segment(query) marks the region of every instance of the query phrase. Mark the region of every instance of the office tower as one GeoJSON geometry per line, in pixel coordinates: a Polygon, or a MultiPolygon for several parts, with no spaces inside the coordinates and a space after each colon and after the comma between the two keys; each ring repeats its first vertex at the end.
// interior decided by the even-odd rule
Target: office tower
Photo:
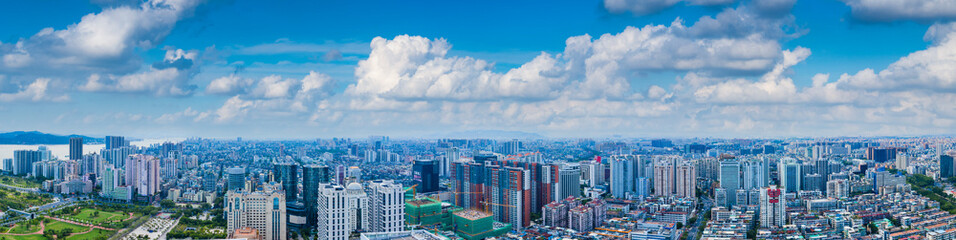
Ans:
{"type": "Polygon", "coordinates": [[[124,137],[120,136],[106,136],[105,139],[105,149],[109,150],[110,149],[118,148],[128,146],[127,142],[126,142],[124,137]]]}
{"type": "Polygon", "coordinates": [[[13,171],[10,171],[15,175],[25,175],[31,173],[33,168],[34,163],[38,162],[43,161],[43,152],[36,150],[14,150],[13,167],[13,171]]]}
{"type": "Polygon", "coordinates": [[[638,163],[644,160],[638,158],[635,156],[612,156],[610,162],[610,167],[611,171],[610,182],[611,194],[616,197],[623,198],[627,197],[631,195],[635,195],[635,180],[639,177],[638,173],[644,171],[643,169],[639,168],[638,163]]]}
{"type": "Polygon", "coordinates": [[[842,179],[837,179],[833,180],[827,181],[826,194],[828,198],[841,198],[849,196],[849,181],[842,179]]]}
{"type": "Polygon", "coordinates": [[[225,199],[225,215],[227,219],[227,232],[233,232],[237,229],[246,227],[256,229],[264,240],[280,240],[287,239],[287,213],[285,196],[282,191],[278,190],[281,186],[277,185],[268,184],[260,191],[247,192],[240,190],[227,193],[225,199]]]}
{"type": "Polygon", "coordinates": [[[335,180],[334,182],[339,185],[343,185],[346,184],[347,169],[346,166],[342,165],[337,165],[335,168],[335,174],[334,178],[335,180]]]}
{"type": "Polygon", "coordinates": [[[230,191],[241,190],[244,188],[245,180],[245,169],[238,167],[233,167],[226,170],[227,177],[228,175],[227,190],[230,191]]]}
{"type": "Polygon", "coordinates": [[[439,190],[439,167],[437,161],[433,160],[425,160],[419,159],[414,161],[413,168],[413,179],[417,185],[416,190],[421,193],[427,193],[434,192],[439,190]]]}
{"type": "Polygon", "coordinates": [[[351,229],[349,225],[349,221],[345,221],[349,215],[348,194],[345,188],[339,185],[334,185],[326,183],[322,183],[318,189],[317,210],[317,234],[320,239],[339,240],[347,240],[351,229]]]}
{"type": "Polygon", "coordinates": [[[153,196],[159,193],[160,176],[159,171],[159,160],[153,156],[147,155],[136,154],[128,156],[125,166],[125,180],[127,184],[133,186],[137,193],[141,196],[153,196]]]}
{"type": "Polygon", "coordinates": [[[275,181],[281,183],[286,196],[286,200],[290,201],[295,201],[298,197],[298,165],[293,162],[283,162],[274,164],[275,181]]]}
{"type": "Polygon", "coordinates": [[[791,162],[785,163],[782,159],[778,168],[778,170],[780,183],[786,193],[795,193],[799,191],[801,186],[800,182],[801,176],[801,169],[800,165],[791,162]]]}
{"type": "Polygon", "coordinates": [[[786,206],[782,191],[775,186],[769,186],[771,187],[761,188],[760,199],[760,226],[765,228],[774,227],[781,227],[786,224],[786,206]]]}
{"type": "Polygon", "coordinates": [[[696,197],[696,178],[697,174],[695,165],[689,161],[682,161],[675,167],[675,196],[681,197],[694,198],[696,197]]]}
{"type": "Polygon", "coordinates": [[[207,192],[216,192],[216,187],[218,180],[218,179],[215,173],[211,171],[209,171],[205,173],[205,174],[202,178],[202,190],[206,191],[207,192]]]}
{"type": "Polygon", "coordinates": [[[359,183],[352,182],[346,188],[347,198],[349,210],[349,227],[352,231],[365,230],[370,228],[369,215],[368,217],[369,205],[369,199],[367,194],[359,183]]]}
{"type": "Polygon", "coordinates": [[[326,183],[330,183],[329,167],[320,165],[311,164],[302,166],[302,170],[303,174],[302,178],[303,194],[302,198],[304,206],[306,207],[307,216],[306,220],[309,227],[315,227],[318,215],[317,212],[317,201],[321,184],[326,183]]]}
{"type": "Polygon", "coordinates": [[[720,206],[726,206],[724,207],[731,205],[728,201],[728,197],[727,196],[728,194],[726,189],[722,188],[715,188],[714,191],[714,196],[715,205],[720,206]]]}
{"type": "Polygon", "coordinates": [[[560,186],[555,193],[555,198],[553,199],[559,200],[567,198],[572,197],[576,198],[581,196],[580,185],[580,165],[563,164],[560,168],[559,172],[560,176],[559,184],[560,186]]]}
{"type": "Polygon", "coordinates": [[[82,159],[83,153],[83,138],[79,137],[73,137],[69,139],[69,159],[72,160],[78,160],[82,159]]]}
{"type": "Polygon", "coordinates": [[[740,188],[740,172],[739,168],[740,168],[739,162],[735,160],[729,159],[731,160],[725,160],[720,163],[720,187],[726,191],[726,198],[725,207],[729,207],[734,204],[736,204],[736,190],[740,188]]]}
{"type": "Polygon", "coordinates": [[[404,230],[405,224],[403,208],[404,206],[404,191],[401,185],[390,181],[375,180],[369,183],[367,191],[369,198],[369,213],[371,225],[370,232],[396,232],[404,230]]]}
{"type": "Polygon", "coordinates": [[[939,156],[939,160],[940,178],[947,178],[956,176],[956,164],[954,164],[954,159],[956,159],[956,154],[951,153],[947,153],[939,156]]]}
{"type": "Polygon", "coordinates": [[[906,185],[906,180],[905,176],[890,173],[882,169],[878,169],[870,174],[873,185],[873,191],[876,193],[883,193],[883,188],[890,188],[895,189],[899,185],[906,185]]]}

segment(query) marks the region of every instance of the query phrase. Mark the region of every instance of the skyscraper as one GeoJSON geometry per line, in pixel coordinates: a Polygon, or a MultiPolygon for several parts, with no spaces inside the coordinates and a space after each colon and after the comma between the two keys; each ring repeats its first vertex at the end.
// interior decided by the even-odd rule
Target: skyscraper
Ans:
{"type": "Polygon", "coordinates": [[[285,193],[286,200],[290,201],[295,201],[298,197],[298,165],[293,162],[283,162],[274,164],[274,172],[276,179],[275,181],[280,182],[282,186],[285,193]]]}
{"type": "Polygon", "coordinates": [[[954,164],[954,159],[956,159],[955,154],[951,153],[947,153],[939,156],[939,160],[940,176],[942,178],[947,178],[951,177],[956,176],[956,164],[954,164]]]}
{"type": "Polygon", "coordinates": [[[370,201],[370,217],[371,227],[370,231],[375,232],[396,232],[404,230],[405,224],[404,213],[403,209],[404,205],[404,192],[402,185],[389,181],[376,180],[369,183],[367,191],[370,201]]]}
{"type": "Polygon", "coordinates": [[[73,137],[69,139],[69,159],[72,160],[78,160],[82,159],[83,155],[83,138],[79,137],[73,137]]]}
{"type": "Polygon", "coordinates": [[[781,227],[786,224],[786,206],[782,191],[775,186],[771,186],[769,187],[761,188],[760,197],[760,223],[761,227],[781,227]]]}
{"type": "Polygon", "coordinates": [[[654,182],[653,180],[654,188],[654,195],[659,196],[671,196],[675,191],[675,160],[670,158],[665,158],[654,161],[654,182]]]}
{"type": "Polygon", "coordinates": [[[226,171],[228,178],[228,182],[227,188],[229,191],[242,190],[245,184],[245,169],[238,167],[234,167],[232,168],[228,168],[226,171]]]}
{"type": "Polygon", "coordinates": [[[43,155],[42,151],[36,150],[14,150],[13,166],[13,170],[11,172],[15,175],[25,175],[32,172],[32,170],[34,163],[42,161],[43,155]]]}
{"type": "Polygon", "coordinates": [[[418,186],[417,186],[416,190],[421,193],[425,193],[434,192],[439,190],[439,166],[435,160],[427,160],[419,159],[414,161],[413,168],[413,179],[418,186]]]}
{"type": "Polygon", "coordinates": [[[159,171],[159,161],[156,157],[148,155],[135,154],[127,157],[127,160],[125,172],[126,174],[125,178],[127,184],[133,186],[138,195],[150,197],[156,195],[160,191],[159,187],[161,182],[159,171]]]}
{"type": "Polygon", "coordinates": [[[303,183],[302,181],[303,189],[303,204],[306,208],[307,216],[307,225],[311,227],[315,227],[318,216],[317,201],[320,189],[320,184],[326,183],[330,183],[329,167],[320,165],[311,164],[302,166],[303,176],[302,175],[303,183]]]}
{"type": "Polygon", "coordinates": [[[726,201],[724,206],[729,207],[737,202],[736,199],[736,190],[740,188],[740,172],[739,168],[740,168],[739,162],[730,158],[729,160],[725,160],[720,163],[720,187],[726,191],[726,201]]]}
{"type": "Polygon", "coordinates": [[[105,139],[105,149],[111,149],[128,146],[126,142],[124,137],[120,136],[106,136],[105,139]]]}
{"type": "Polygon", "coordinates": [[[559,170],[560,178],[560,186],[557,191],[555,191],[556,196],[555,199],[559,200],[564,199],[568,197],[581,197],[580,184],[580,165],[563,164],[559,170]]]}

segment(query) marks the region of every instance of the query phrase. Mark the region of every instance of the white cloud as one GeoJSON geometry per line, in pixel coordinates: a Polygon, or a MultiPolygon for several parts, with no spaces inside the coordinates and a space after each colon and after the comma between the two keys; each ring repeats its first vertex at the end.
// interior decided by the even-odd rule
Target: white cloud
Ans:
{"type": "Polygon", "coordinates": [[[851,12],[853,17],[866,21],[883,22],[888,22],[902,20],[929,21],[949,20],[956,19],[956,4],[949,0],[841,0],[851,7],[851,12]]]}
{"type": "Polygon", "coordinates": [[[843,74],[838,81],[847,88],[871,90],[894,91],[925,90],[951,92],[956,91],[956,64],[956,32],[945,30],[950,29],[955,23],[943,25],[938,25],[931,27],[927,34],[927,38],[935,40],[934,44],[926,49],[912,53],[891,64],[885,69],[878,72],[871,69],[865,69],[853,75],[843,74]]]}
{"type": "Polygon", "coordinates": [[[206,88],[206,93],[213,94],[235,95],[245,90],[249,86],[253,83],[253,79],[248,79],[242,78],[235,74],[214,79],[206,88]]]}
{"type": "Polygon", "coordinates": [[[158,96],[186,96],[192,94],[196,86],[189,83],[189,79],[198,71],[198,65],[193,63],[198,55],[197,51],[186,51],[179,49],[169,49],[166,54],[164,61],[153,64],[147,71],[123,75],[108,75],[92,74],[87,78],[87,82],[78,89],[91,92],[148,93],[158,96]]]}
{"type": "Polygon", "coordinates": [[[13,93],[0,93],[0,102],[30,101],[36,102],[43,101],[65,101],[69,99],[67,95],[52,95],[47,92],[50,86],[50,79],[40,78],[22,88],[18,91],[13,93]]]}

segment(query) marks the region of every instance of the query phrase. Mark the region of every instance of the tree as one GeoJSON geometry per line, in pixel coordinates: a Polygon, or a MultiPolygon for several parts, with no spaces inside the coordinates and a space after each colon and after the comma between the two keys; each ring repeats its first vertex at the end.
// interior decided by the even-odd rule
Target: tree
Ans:
{"type": "Polygon", "coordinates": [[[165,200],[160,201],[160,206],[163,208],[175,208],[176,206],[175,202],[172,202],[174,201],[167,199],[163,199],[165,200]]]}
{"type": "Polygon", "coordinates": [[[676,228],[679,229],[681,229],[683,227],[683,223],[681,222],[677,222],[676,224],[676,228]]]}

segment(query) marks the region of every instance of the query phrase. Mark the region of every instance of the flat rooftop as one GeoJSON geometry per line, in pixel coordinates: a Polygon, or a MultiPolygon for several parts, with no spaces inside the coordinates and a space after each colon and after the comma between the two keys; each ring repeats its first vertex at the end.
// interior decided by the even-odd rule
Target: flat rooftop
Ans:
{"type": "Polygon", "coordinates": [[[466,209],[468,210],[464,210],[456,212],[454,214],[467,219],[471,220],[475,220],[487,217],[491,217],[493,215],[472,209],[466,209]]]}
{"type": "Polygon", "coordinates": [[[415,206],[420,206],[428,204],[438,204],[435,202],[430,200],[422,199],[413,199],[415,200],[410,200],[406,202],[408,203],[415,206]]]}

